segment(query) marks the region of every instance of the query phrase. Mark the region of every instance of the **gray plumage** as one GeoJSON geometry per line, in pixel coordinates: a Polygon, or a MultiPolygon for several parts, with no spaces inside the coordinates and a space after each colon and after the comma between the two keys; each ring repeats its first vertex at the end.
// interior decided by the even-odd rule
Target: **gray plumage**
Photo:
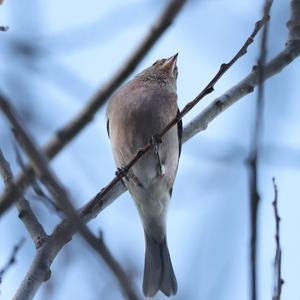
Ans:
{"type": "MultiPolygon", "coordinates": [[[[158,156],[152,148],[129,170],[128,175],[124,182],[134,200],[144,227],[146,245],[143,289],[145,296],[152,297],[160,290],[167,296],[177,294],[177,284],[167,245],[166,230],[166,214],[177,170],[180,153],[182,125],[180,121],[177,126],[172,128],[162,137],[162,143],[157,144],[158,156]]],[[[147,144],[153,135],[160,132],[178,113],[176,88],[177,70],[176,62],[177,54],[170,58],[160,60],[139,74],[132,80],[126,84],[112,97],[107,110],[107,127],[112,146],[113,155],[117,167],[120,168],[126,165],[136,154],[138,149],[147,144]]]]}

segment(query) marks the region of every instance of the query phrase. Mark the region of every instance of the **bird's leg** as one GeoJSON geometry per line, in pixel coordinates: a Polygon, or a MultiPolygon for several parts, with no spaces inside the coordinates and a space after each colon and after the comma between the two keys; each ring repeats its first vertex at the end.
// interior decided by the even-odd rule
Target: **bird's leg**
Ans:
{"type": "Polygon", "coordinates": [[[134,184],[140,187],[143,187],[142,183],[139,180],[134,174],[131,170],[130,170],[124,165],[120,166],[122,167],[117,168],[117,171],[115,172],[116,176],[120,178],[120,179],[125,178],[128,182],[131,179],[134,184]]]}
{"type": "Polygon", "coordinates": [[[153,146],[154,152],[157,158],[159,166],[159,175],[164,175],[165,171],[165,168],[161,161],[161,159],[159,153],[159,144],[163,143],[162,142],[162,138],[158,135],[153,135],[150,139],[149,143],[153,146]]]}

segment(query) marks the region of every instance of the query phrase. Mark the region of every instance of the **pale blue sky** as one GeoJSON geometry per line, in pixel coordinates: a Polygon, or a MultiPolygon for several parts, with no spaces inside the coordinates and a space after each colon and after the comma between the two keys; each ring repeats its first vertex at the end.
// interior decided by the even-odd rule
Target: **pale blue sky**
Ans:
{"type": "MultiPolygon", "coordinates": [[[[26,1],[6,0],[0,9],[0,23],[11,27],[7,33],[1,33],[0,57],[1,89],[11,98],[38,142],[42,145],[52,136],[54,131],[75,115],[95,92],[118,68],[137,45],[165,4],[165,1],[69,1],[26,1]],[[40,47],[40,54],[33,58],[15,51],[12,45],[13,41],[25,41],[40,47]]],[[[178,295],[173,299],[228,300],[249,300],[249,232],[248,173],[245,162],[249,149],[250,136],[253,125],[253,110],[256,93],[252,93],[237,103],[209,125],[208,129],[184,145],[168,218],[168,237],[170,250],[179,285],[178,295]]],[[[279,207],[282,220],[283,274],[285,282],[282,300],[299,299],[300,239],[296,231],[300,226],[300,211],[298,185],[300,178],[298,151],[300,147],[299,132],[299,61],[295,61],[280,74],[267,82],[263,142],[265,146],[259,170],[261,201],[259,227],[259,294],[261,300],[270,299],[273,289],[273,259],[275,254],[272,176],[276,177],[279,190],[279,207]],[[279,145],[289,151],[277,150],[279,145]],[[293,161],[289,156],[294,152],[293,161]]],[[[252,30],[261,13],[263,0],[231,0],[195,1],[189,3],[177,19],[137,68],[136,73],[148,66],[157,59],[179,52],[178,63],[179,70],[178,93],[180,107],[197,95],[217,71],[221,63],[228,61],[235,54],[252,30]]],[[[112,178],[115,170],[106,131],[105,117],[103,108],[91,124],[53,161],[53,167],[70,192],[77,206],[82,205],[112,178]]],[[[47,293],[53,289],[52,299],[122,299],[112,275],[77,236],[62,252],[53,263],[51,280],[41,288],[35,299],[46,299],[47,293]]],[[[107,244],[120,263],[133,272],[137,288],[141,291],[144,251],[142,228],[130,196],[125,194],[89,224],[93,230],[103,230],[107,244]]],[[[21,236],[26,236],[26,244],[18,256],[18,262],[3,279],[0,298],[6,300],[11,298],[29,266],[35,249],[13,209],[0,219],[0,267],[5,262],[13,246],[21,236]]],[[[259,37],[243,58],[216,85],[215,92],[200,103],[183,121],[187,122],[209,103],[248,74],[258,57],[259,37]]],[[[268,53],[269,59],[283,49],[287,36],[286,24],[289,14],[288,1],[275,1],[272,12],[268,53]]],[[[15,170],[18,170],[7,124],[1,115],[0,120],[0,145],[15,170]]],[[[33,199],[34,207],[49,233],[60,219],[33,199]]],[[[154,299],[164,299],[160,294],[154,299]]]]}

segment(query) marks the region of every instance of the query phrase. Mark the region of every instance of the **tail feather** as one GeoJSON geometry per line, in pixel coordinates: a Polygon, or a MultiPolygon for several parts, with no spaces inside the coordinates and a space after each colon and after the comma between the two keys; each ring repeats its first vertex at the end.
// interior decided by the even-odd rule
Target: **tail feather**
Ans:
{"type": "Polygon", "coordinates": [[[167,296],[175,295],[177,291],[177,283],[176,279],[172,265],[165,237],[160,243],[156,241],[145,233],[146,246],[145,257],[144,277],[143,286],[144,295],[147,297],[152,297],[160,290],[167,296]]]}
{"type": "Polygon", "coordinates": [[[163,264],[162,272],[162,277],[160,286],[160,290],[167,296],[175,295],[177,291],[177,282],[174,271],[172,265],[170,256],[166,242],[166,240],[165,239],[161,247],[162,266],[163,264]]]}

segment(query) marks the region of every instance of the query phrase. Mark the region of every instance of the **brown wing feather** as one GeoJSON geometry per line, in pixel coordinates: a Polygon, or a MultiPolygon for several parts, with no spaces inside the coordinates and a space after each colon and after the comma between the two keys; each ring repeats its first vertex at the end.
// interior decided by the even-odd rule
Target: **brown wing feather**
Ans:
{"type": "MultiPolygon", "coordinates": [[[[181,120],[177,123],[178,133],[179,149],[179,155],[178,160],[181,154],[182,140],[182,135],[183,127],[182,120],[181,120]]],[[[177,117],[180,113],[180,111],[178,108],[177,117]]]]}
{"type": "Polygon", "coordinates": [[[110,138],[109,127],[109,119],[107,119],[107,125],[106,123],[108,137],[110,138]]]}

